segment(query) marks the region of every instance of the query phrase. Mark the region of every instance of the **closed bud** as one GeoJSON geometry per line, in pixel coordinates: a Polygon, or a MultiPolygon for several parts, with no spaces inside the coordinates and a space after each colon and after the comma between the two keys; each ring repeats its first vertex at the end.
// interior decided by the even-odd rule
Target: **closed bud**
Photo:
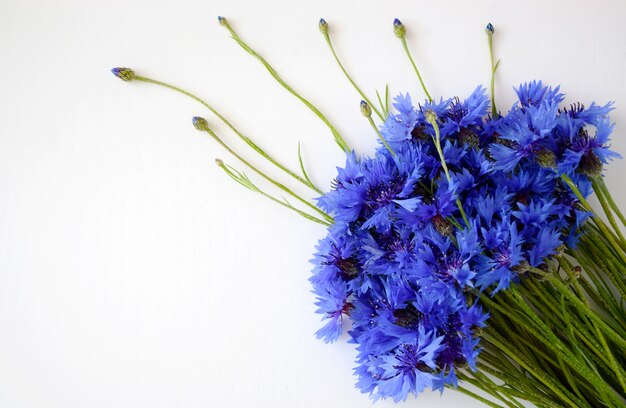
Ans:
{"type": "Polygon", "coordinates": [[[494,33],[494,28],[492,24],[490,23],[488,23],[485,29],[486,34],[490,36],[494,33]]]}
{"type": "Polygon", "coordinates": [[[322,17],[319,21],[319,28],[320,32],[324,33],[325,35],[328,31],[328,24],[322,17]]]}
{"type": "Polygon", "coordinates": [[[128,82],[134,79],[135,78],[135,74],[133,70],[129,68],[120,67],[116,67],[116,68],[111,69],[111,72],[117,77],[123,80],[124,81],[128,82]]]}
{"type": "Polygon", "coordinates": [[[394,32],[396,36],[396,37],[401,38],[401,39],[405,37],[406,33],[406,29],[405,27],[400,20],[396,18],[393,23],[394,28],[394,32]]]}
{"type": "Polygon", "coordinates": [[[205,131],[209,129],[207,120],[201,117],[193,117],[192,120],[193,125],[197,130],[201,131],[205,131]]]}
{"type": "Polygon", "coordinates": [[[222,16],[218,16],[218,21],[220,25],[225,26],[228,24],[226,18],[222,16]]]}
{"type": "Polygon", "coordinates": [[[360,103],[360,110],[363,116],[367,117],[371,117],[372,111],[371,107],[370,106],[366,101],[362,100],[360,103]]]}
{"type": "Polygon", "coordinates": [[[220,167],[224,167],[224,163],[221,159],[217,158],[215,158],[215,164],[220,167]]]}

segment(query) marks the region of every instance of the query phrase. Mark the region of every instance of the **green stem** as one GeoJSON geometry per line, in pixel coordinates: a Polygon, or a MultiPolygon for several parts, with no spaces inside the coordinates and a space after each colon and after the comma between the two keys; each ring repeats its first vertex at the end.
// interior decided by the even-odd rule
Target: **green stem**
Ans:
{"type": "Polygon", "coordinates": [[[385,147],[387,148],[394,158],[396,157],[396,153],[395,152],[384,138],[375,124],[371,116],[367,116],[368,121],[385,147]]]}
{"type": "MultiPolygon", "coordinates": [[[[625,392],[626,390],[626,385],[619,366],[604,337],[604,336],[597,323],[593,322],[593,326],[600,342],[605,352],[605,354],[610,363],[610,367],[614,372],[620,385],[625,392]]],[[[560,257],[559,262],[568,275],[578,294],[578,296],[583,304],[586,305],[589,310],[589,304],[581,286],[566,260],[560,257]]]]}
{"type": "Polygon", "coordinates": [[[607,198],[609,205],[621,221],[624,226],[626,226],[626,217],[622,213],[619,208],[614,201],[604,181],[601,177],[597,177],[597,182],[605,197],[607,198]]]}
{"type": "Polygon", "coordinates": [[[493,35],[488,33],[488,45],[490,58],[491,68],[490,89],[491,97],[492,117],[497,117],[497,111],[495,99],[495,74],[500,61],[494,64],[493,43],[493,35]]]}
{"type": "Polygon", "coordinates": [[[466,374],[462,379],[462,380],[471,384],[494,397],[505,404],[509,408],[518,408],[519,406],[512,402],[501,394],[500,390],[498,390],[489,384],[477,378],[473,378],[466,374]]]}
{"type": "Polygon", "coordinates": [[[622,262],[626,263],[626,255],[623,248],[621,246],[615,239],[613,234],[599,216],[592,208],[579,190],[575,183],[566,175],[562,173],[561,179],[567,184],[577,197],[580,202],[586,210],[592,213],[594,217],[593,221],[600,229],[607,239],[611,244],[615,250],[622,262]]]}
{"type": "Polygon", "coordinates": [[[450,388],[460,392],[473,398],[481,402],[490,407],[495,408],[504,408],[504,407],[476,394],[468,389],[458,385],[456,388],[451,386],[447,386],[450,388]]]}
{"type": "Polygon", "coordinates": [[[602,188],[600,186],[596,179],[592,179],[592,185],[598,199],[609,222],[621,243],[622,247],[626,249],[626,240],[623,235],[619,226],[616,221],[614,217],[607,199],[602,188]]]}
{"type": "Polygon", "coordinates": [[[241,139],[264,158],[277,167],[299,182],[305,185],[320,194],[324,194],[321,190],[314,186],[311,182],[304,179],[278,162],[257,145],[250,139],[244,135],[237,129],[222,115],[215,109],[205,101],[193,94],[176,86],[160,81],[141,76],[135,76],[134,79],[164,87],[173,90],[189,97],[197,101],[209,110],[237,135],[241,139]]]}
{"type": "Polygon", "coordinates": [[[332,44],[329,33],[327,32],[323,32],[326,42],[331,51],[336,62],[348,80],[360,96],[364,100],[370,105],[372,109],[377,115],[381,121],[385,120],[384,116],[368,98],[365,94],[351,77],[341,62],[332,44]]]}
{"type": "MultiPolygon", "coordinates": [[[[523,328],[537,340],[541,342],[545,347],[560,357],[578,373],[589,381],[598,389],[611,394],[612,390],[603,382],[602,378],[595,374],[585,365],[573,357],[562,342],[558,338],[550,328],[545,325],[545,324],[534,311],[530,309],[523,299],[519,295],[513,286],[501,296],[513,301],[519,308],[512,308],[509,302],[505,308],[490,299],[486,296],[480,296],[481,301],[494,313],[497,311],[510,318],[519,328],[523,328]],[[530,319],[533,324],[529,325],[524,319],[530,319]],[[525,318],[519,315],[522,311],[525,318]],[[534,328],[535,325],[540,331],[534,328]]],[[[613,399],[618,398],[610,394],[613,399]]]]}
{"type": "Polygon", "coordinates": [[[519,408],[524,408],[524,406],[513,396],[509,394],[508,389],[497,384],[487,376],[479,371],[475,371],[477,372],[473,373],[477,380],[481,382],[484,386],[494,391],[494,395],[501,395],[505,396],[499,398],[508,405],[519,408]]]}
{"type": "Polygon", "coordinates": [[[501,340],[503,340],[496,335],[491,337],[488,341],[499,348],[511,358],[519,365],[524,368],[527,372],[540,381],[563,401],[573,408],[579,408],[580,404],[575,403],[567,394],[564,390],[539,368],[532,366],[525,361],[523,357],[518,355],[516,351],[506,346],[501,340]]]}
{"type": "Polygon", "coordinates": [[[276,181],[257,168],[238,154],[221,140],[210,128],[206,128],[205,131],[225,149],[247,166],[255,172],[280,189],[293,197],[322,216],[324,220],[331,224],[332,224],[333,220],[330,216],[309,202],[292,191],[281,183],[276,181]]]}
{"type": "Polygon", "coordinates": [[[543,276],[561,293],[565,296],[580,314],[588,318],[593,322],[597,323],[600,329],[614,342],[619,345],[622,349],[626,349],[626,341],[619,335],[606,323],[584,303],[575,295],[574,295],[560,279],[554,275],[531,267],[530,270],[543,276]]]}
{"type": "MultiPolygon", "coordinates": [[[[436,149],[440,158],[441,164],[448,182],[449,183],[451,182],[451,178],[449,172],[444,156],[441,145],[440,136],[440,130],[436,118],[427,115],[428,122],[432,125],[435,132],[435,137],[433,137],[433,141],[436,149]]],[[[467,228],[471,228],[469,221],[464,210],[461,201],[457,197],[456,202],[458,208],[467,228]]]]}
{"type": "Polygon", "coordinates": [[[295,212],[305,218],[314,222],[318,223],[327,227],[331,225],[327,222],[322,220],[294,207],[287,202],[284,202],[266,193],[260,189],[249,180],[246,175],[225,164],[220,160],[215,160],[220,168],[235,181],[252,191],[256,192],[260,194],[274,202],[279,204],[295,212]]]}
{"type": "MultiPolygon", "coordinates": [[[[540,389],[543,390],[542,385],[536,382],[531,384],[530,379],[520,372],[517,367],[509,363],[507,366],[510,371],[507,373],[497,370],[486,364],[479,362],[478,369],[484,372],[504,381],[506,385],[516,389],[509,389],[509,394],[516,397],[533,403],[539,406],[543,406],[553,408],[561,408],[561,406],[549,399],[543,394],[536,392],[540,389]],[[516,375],[510,375],[513,371],[516,375]]],[[[489,359],[489,364],[502,366],[503,363],[508,363],[509,359],[507,356],[502,356],[494,361],[490,358],[484,357],[485,351],[482,351],[480,358],[482,360],[489,359]]]]}
{"type": "Polygon", "coordinates": [[[274,68],[259,54],[240,38],[234,30],[226,20],[222,18],[220,22],[229,32],[234,40],[247,52],[260,62],[261,62],[271,75],[281,86],[298,99],[314,113],[330,130],[336,142],[344,152],[350,152],[351,150],[343,138],[335,127],[330,122],[313,104],[303,97],[284,81],[274,68]]]}
{"type": "Polygon", "coordinates": [[[408,46],[405,38],[404,37],[400,38],[405,52],[417,76],[423,90],[426,95],[429,102],[433,102],[433,99],[427,90],[424,83],[422,78],[416,65],[408,48],[408,46]]]}

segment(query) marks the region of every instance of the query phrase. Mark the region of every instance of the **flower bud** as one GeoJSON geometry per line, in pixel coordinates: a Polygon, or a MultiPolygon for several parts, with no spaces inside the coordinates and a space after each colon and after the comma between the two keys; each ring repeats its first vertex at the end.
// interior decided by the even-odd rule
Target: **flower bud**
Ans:
{"type": "Polygon", "coordinates": [[[319,21],[319,30],[324,34],[326,34],[328,31],[328,24],[322,17],[319,21]]]}
{"type": "Polygon", "coordinates": [[[193,125],[197,130],[201,131],[205,131],[209,129],[207,120],[201,117],[193,117],[192,120],[193,125]]]}
{"type": "Polygon", "coordinates": [[[363,116],[367,117],[371,117],[372,111],[371,107],[370,106],[366,101],[362,100],[360,103],[360,110],[363,116]]]}
{"type": "Polygon", "coordinates": [[[405,27],[400,20],[396,18],[393,23],[394,28],[394,32],[396,36],[396,37],[401,38],[401,39],[405,37],[406,32],[406,28],[405,27]]]}
{"type": "Polygon", "coordinates": [[[488,23],[485,29],[486,34],[490,36],[494,33],[494,28],[492,24],[490,23],[488,23]]]}
{"type": "Polygon", "coordinates": [[[218,21],[220,25],[225,26],[228,24],[225,17],[221,16],[218,16],[218,21]]]}
{"type": "Polygon", "coordinates": [[[135,74],[133,70],[129,68],[120,67],[116,67],[116,68],[111,69],[111,72],[117,77],[123,80],[124,81],[128,82],[134,79],[135,78],[135,74]]]}
{"type": "Polygon", "coordinates": [[[215,158],[215,164],[220,167],[224,167],[224,163],[221,159],[217,158],[215,158]]]}

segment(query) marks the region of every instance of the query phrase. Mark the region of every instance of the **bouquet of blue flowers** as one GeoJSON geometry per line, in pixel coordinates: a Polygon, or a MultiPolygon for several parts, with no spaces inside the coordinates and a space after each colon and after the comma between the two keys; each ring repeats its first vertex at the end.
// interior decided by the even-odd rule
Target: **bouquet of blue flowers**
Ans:
{"type": "Polygon", "coordinates": [[[194,116],[192,125],[209,135],[250,169],[298,202],[296,206],[261,189],[245,173],[217,159],[218,167],[240,184],[328,229],[315,250],[311,282],[323,323],[316,336],[326,342],[336,341],[345,330],[358,350],[356,365],[357,387],[375,400],[386,397],[400,402],[427,389],[453,388],[494,407],[521,407],[528,402],[540,407],[626,407],[626,240],[622,232],[626,221],[602,180],[603,166],[620,155],[609,149],[611,103],[564,106],[561,90],[533,80],[516,88],[518,102],[505,113],[497,110],[494,98],[495,75],[498,65],[493,56],[493,25],[486,28],[491,64],[490,92],[480,85],[466,98],[432,99],[405,41],[406,27],[396,18],[393,26],[427,99],[416,106],[408,94],[397,95],[390,110],[388,91],[373,104],[344,68],[333,47],[325,20],[318,25],[336,62],[362,99],[360,108],[381,141],[372,157],[358,157],[322,112],[292,88],[262,56],[241,39],[224,17],[218,20],[244,50],[259,60],[276,80],[323,121],[346,156],[345,166],[338,169],[329,192],[313,184],[300,157],[300,172],[292,171],[268,154],[204,100],[177,87],[138,75],[129,68],[113,68],[113,74],[126,81],[136,80],[164,86],[196,99],[255,151],[317,197],[313,203],[247,161],[210,128],[208,120],[194,116]],[[586,201],[594,193],[601,205],[602,216],[586,201]]]}

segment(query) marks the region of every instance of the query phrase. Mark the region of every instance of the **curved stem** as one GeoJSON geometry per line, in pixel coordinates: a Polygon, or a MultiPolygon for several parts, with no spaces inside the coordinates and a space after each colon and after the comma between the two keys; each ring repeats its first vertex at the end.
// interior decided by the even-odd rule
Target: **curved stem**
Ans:
{"type": "Polygon", "coordinates": [[[225,149],[247,166],[255,172],[280,189],[315,211],[322,216],[324,220],[332,224],[333,220],[330,216],[308,201],[304,199],[279,182],[276,181],[261,171],[238,154],[221,140],[211,129],[208,128],[204,130],[210,135],[225,149]]]}
{"type": "Polygon", "coordinates": [[[370,124],[383,144],[388,150],[394,158],[396,157],[396,153],[395,152],[384,138],[375,124],[371,116],[368,116],[367,119],[370,124]]]}
{"type": "Polygon", "coordinates": [[[622,247],[626,249],[626,240],[623,235],[620,228],[615,219],[612,212],[607,198],[605,194],[605,190],[602,189],[596,179],[592,179],[592,185],[598,199],[609,222],[621,243],[622,247]]]}
{"type": "Polygon", "coordinates": [[[307,219],[325,226],[330,226],[331,224],[294,207],[286,201],[282,201],[266,193],[251,182],[245,174],[225,164],[220,160],[216,160],[216,162],[223,171],[235,181],[250,190],[258,193],[271,200],[272,201],[293,211],[307,219]]]}
{"type": "Polygon", "coordinates": [[[380,111],[376,107],[368,98],[351,77],[339,59],[333,46],[328,32],[324,32],[323,34],[336,62],[348,80],[361,97],[364,100],[370,105],[372,109],[380,119],[382,121],[386,120],[385,119],[380,111]]]}
{"type": "Polygon", "coordinates": [[[416,65],[408,48],[408,46],[404,37],[400,38],[405,52],[408,57],[413,68],[417,76],[423,90],[426,95],[429,102],[433,102],[433,99],[427,90],[424,83],[422,78],[416,65]]]}
{"type": "Polygon", "coordinates": [[[618,217],[624,226],[626,226],[626,217],[622,213],[619,208],[614,201],[604,181],[601,177],[597,177],[597,182],[604,195],[608,201],[609,205],[618,217]]]}
{"type": "Polygon", "coordinates": [[[577,197],[586,210],[592,213],[594,217],[593,221],[600,229],[607,239],[611,244],[615,250],[618,256],[622,262],[626,263],[626,255],[623,248],[621,246],[615,239],[613,234],[599,216],[592,208],[588,202],[584,197],[574,182],[566,175],[562,173],[561,179],[567,184],[577,197]]]}
{"type": "MultiPolygon", "coordinates": [[[[437,151],[446,177],[450,184],[451,179],[441,146],[439,125],[438,127],[436,118],[427,118],[428,122],[433,126],[435,133],[435,137],[433,137],[433,141],[435,145],[437,151]]],[[[458,208],[467,228],[470,228],[470,224],[459,198],[457,198],[456,203],[458,208]]]]}
{"type": "Polygon", "coordinates": [[[505,408],[501,405],[499,405],[483,397],[482,397],[475,393],[459,385],[455,388],[456,387],[448,387],[450,388],[460,392],[473,398],[481,402],[490,407],[495,408],[505,408]]]}
{"type": "Polygon", "coordinates": [[[497,68],[499,64],[499,61],[494,64],[493,43],[493,35],[488,33],[488,44],[490,59],[491,68],[490,89],[491,97],[492,113],[492,117],[497,117],[497,111],[495,99],[495,75],[497,68]]]}
{"type": "Polygon", "coordinates": [[[333,135],[336,142],[344,152],[349,152],[351,150],[343,138],[337,130],[323,114],[311,103],[303,97],[284,81],[271,65],[259,54],[240,38],[227,21],[224,19],[220,22],[228,30],[232,37],[243,49],[262,63],[271,75],[281,86],[298,99],[314,113],[330,130],[333,135]]]}
{"type": "Polygon", "coordinates": [[[140,76],[135,76],[134,79],[164,87],[173,90],[189,97],[197,101],[209,110],[237,135],[241,139],[254,150],[267,160],[296,180],[301,183],[312,189],[319,194],[324,194],[321,190],[314,186],[311,182],[304,179],[278,162],[257,145],[250,139],[244,135],[237,129],[223,116],[215,109],[204,100],[189,92],[173,85],[146,77],[140,76]]]}

